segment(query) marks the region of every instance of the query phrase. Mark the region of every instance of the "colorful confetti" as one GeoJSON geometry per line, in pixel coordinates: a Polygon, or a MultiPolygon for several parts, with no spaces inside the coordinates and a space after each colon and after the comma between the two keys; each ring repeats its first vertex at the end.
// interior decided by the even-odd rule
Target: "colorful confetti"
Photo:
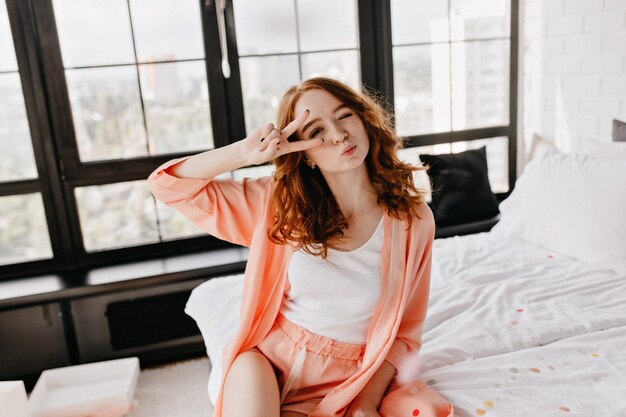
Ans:
{"type": "Polygon", "coordinates": [[[549,259],[553,259],[554,258],[553,255],[547,255],[548,260],[549,259]]]}
{"type": "Polygon", "coordinates": [[[555,367],[551,365],[548,365],[548,368],[552,370],[555,370],[555,367]]]}
{"type": "Polygon", "coordinates": [[[595,382],[599,382],[603,379],[600,376],[596,375],[595,374],[592,378],[593,381],[595,382]]]}
{"type": "Polygon", "coordinates": [[[521,313],[522,312],[525,310],[523,308],[519,308],[517,309],[516,310],[516,311],[521,313]]]}
{"type": "Polygon", "coordinates": [[[569,408],[565,406],[561,406],[560,408],[559,406],[559,410],[567,412],[571,411],[570,410],[569,408]]]}
{"type": "Polygon", "coordinates": [[[493,405],[492,401],[486,400],[484,402],[483,400],[483,405],[487,408],[492,408],[493,406],[493,405]]]}
{"type": "Polygon", "coordinates": [[[510,371],[514,373],[519,373],[519,372],[518,368],[514,367],[513,367],[509,369],[511,370],[510,371]]]}
{"type": "Polygon", "coordinates": [[[515,320],[512,320],[510,323],[513,325],[517,325],[519,323],[515,320]]]}
{"type": "Polygon", "coordinates": [[[535,373],[539,373],[541,372],[539,368],[530,368],[531,371],[535,373]]]}
{"type": "Polygon", "coordinates": [[[413,416],[415,417],[419,416],[420,412],[419,409],[414,409],[412,413],[413,416]]]}
{"type": "Polygon", "coordinates": [[[415,394],[414,395],[419,393],[420,392],[420,388],[416,386],[412,386],[414,387],[411,387],[410,392],[411,394],[415,394]]]}
{"type": "Polygon", "coordinates": [[[427,381],[427,385],[432,386],[430,385],[434,385],[438,382],[436,380],[432,379],[431,379],[427,381]]]}
{"type": "Polygon", "coordinates": [[[599,356],[599,354],[597,353],[593,353],[592,356],[596,358],[600,357],[599,356]]]}
{"type": "Polygon", "coordinates": [[[475,411],[477,415],[481,416],[485,415],[486,411],[486,410],[479,408],[478,407],[475,411]]]}

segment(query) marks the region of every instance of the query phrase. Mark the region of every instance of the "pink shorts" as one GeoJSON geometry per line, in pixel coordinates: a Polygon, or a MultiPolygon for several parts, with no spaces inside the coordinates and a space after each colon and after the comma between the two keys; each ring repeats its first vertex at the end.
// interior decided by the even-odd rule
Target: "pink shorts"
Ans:
{"type": "MultiPolygon", "coordinates": [[[[365,349],[365,345],[340,342],[330,338],[312,333],[292,322],[279,313],[275,322],[269,333],[256,347],[273,365],[281,392],[281,411],[297,412],[308,416],[328,393],[360,369],[365,349]]],[[[379,411],[382,417],[410,416],[433,417],[453,417],[453,406],[435,391],[420,381],[400,386],[394,380],[382,400],[379,411]]]]}

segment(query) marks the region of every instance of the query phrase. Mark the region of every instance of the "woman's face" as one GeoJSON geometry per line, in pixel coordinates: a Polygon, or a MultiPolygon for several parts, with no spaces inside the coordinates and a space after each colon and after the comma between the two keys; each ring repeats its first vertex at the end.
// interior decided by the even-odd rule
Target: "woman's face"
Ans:
{"type": "Polygon", "coordinates": [[[338,99],[324,90],[316,89],[307,91],[300,96],[295,107],[295,114],[299,115],[308,109],[311,113],[296,132],[297,140],[308,140],[320,137],[324,139],[324,143],[320,145],[304,151],[307,157],[323,172],[341,172],[355,169],[362,164],[369,150],[369,142],[363,122],[357,114],[338,99]]]}

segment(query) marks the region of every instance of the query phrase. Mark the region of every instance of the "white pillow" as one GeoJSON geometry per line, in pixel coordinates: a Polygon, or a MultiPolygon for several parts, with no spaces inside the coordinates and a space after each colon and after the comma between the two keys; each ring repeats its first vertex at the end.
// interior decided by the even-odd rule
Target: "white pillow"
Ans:
{"type": "Polygon", "coordinates": [[[500,204],[501,218],[491,231],[508,236],[514,236],[588,263],[599,264],[626,274],[626,168],[626,159],[597,158],[576,154],[564,154],[544,144],[539,144],[534,157],[527,165],[523,173],[517,180],[511,195],[500,204]]]}
{"type": "Polygon", "coordinates": [[[193,289],[185,308],[185,313],[195,320],[199,328],[203,338],[211,365],[208,384],[209,400],[215,405],[222,373],[222,352],[226,344],[234,335],[239,325],[241,301],[243,292],[244,274],[209,279],[193,289]]]}

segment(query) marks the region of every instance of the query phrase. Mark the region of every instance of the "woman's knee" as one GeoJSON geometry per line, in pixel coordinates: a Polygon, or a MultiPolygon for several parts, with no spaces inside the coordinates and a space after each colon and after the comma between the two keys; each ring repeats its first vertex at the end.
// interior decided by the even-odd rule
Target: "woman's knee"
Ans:
{"type": "Polygon", "coordinates": [[[270,361],[257,349],[252,349],[241,353],[236,357],[228,372],[225,382],[223,404],[223,413],[224,417],[233,416],[243,417],[247,415],[279,416],[280,409],[279,390],[276,376],[270,361]]]}

